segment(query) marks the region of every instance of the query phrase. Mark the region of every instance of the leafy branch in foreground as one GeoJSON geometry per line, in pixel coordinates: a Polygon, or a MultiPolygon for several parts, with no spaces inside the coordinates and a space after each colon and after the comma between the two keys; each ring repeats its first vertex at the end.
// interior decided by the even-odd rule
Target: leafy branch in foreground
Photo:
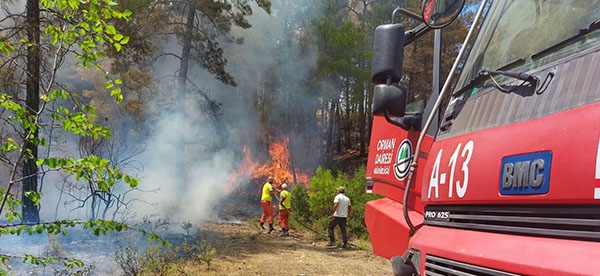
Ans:
{"type": "MultiPolygon", "coordinates": [[[[0,226],[0,237],[10,235],[67,235],[67,228],[80,227],[94,235],[104,235],[109,232],[136,231],[146,236],[148,241],[156,241],[165,246],[170,245],[156,233],[115,221],[99,219],[40,222],[39,210],[43,195],[38,185],[38,178],[49,172],[63,172],[73,176],[78,180],[97,186],[100,191],[107,191],[118,183],[123,182],[135,189],[140,180],[123,172],[118,166],[103,158],[90,154],[77,158],[72,157],[60,150],[50,150],[54,145],[51,136],[45,137],[43,130],[53,131],[62,127],[65,137],[75,136],[99,139],[111,136],[111,130],[98,122],[93,105],[84,104],[79,101],[80,91],[69,91],[68,86],[57,82],[59,69],[70,55],[78,59],[78,66],[101,70],[100,61],[106,57],[105,50],[111,47],[118,52],[128,43],[129,38],[118,32],[114,26],[118,21],[130,19],[131,12],[119,10],[118,3],[112,0],[27,0],[23,14],[10,16],[24,16],[25,22],[15,22],[15,26],[2,29],[0,47],[0,71],[3,90],[0,94],[0,164],[8,176],[0,191],[0,214],[4,214],[8,223],[0,226]],[[40,147],[48,149],[46,158],[37,156],[40,147]],[[50,153],[60,155],[50,157],[50,153]],[[18,189],[17,185],[22,185],[22,189],[18,189]]],[[[81,267],[85,264],[81,260],[52,256],[38,256],[25,251],[21,256],[0,255],[0,275],[7,275],[10,269],[9,262],[14,259],[21,259],[23,263],[43,266],[60,261],[67,268],[81,267]]],[[[113,79],[106,73],[104,87],[117,104],[123,100],[120,87],[122,80],[113,79]]]]}
{"type": "MultiPolygon", "coordinates": [[[[66,236],[68,233],[67,228],[73,228],[81,225],[84,230],[89,230],[89,233],[98,236],[107,234],[107,232],[121,232],[131,230],[136,231],[147,237],[147,241],[152,242],[158,242],[161,246],[169,247],[172,245],[154,232],[138,227],[133,227],[127,224],[109,220],[97,219],[91,219],[86,221],[74,220],[65,220],[50,222],[32,223],[10,224],[0,225],[0,237],[7,235],[21,235],[26,234],[30,235],[46,233],[50,235],[61,235],[66,236]]],[[[24,253],[20,256],[8,254],[0,254],[0,261],[9,272],[12,268],[7,264],[12,260],[17,259],[21,259],[23,263],[37,265],[46,266],[51,263],[55,263],[60,260],[65,268],[72,269],[85,266],[82,260],[74,258],[69,258],[57,256],[37,256],[28,253],[24,253]]],[[[4,275],[7,271],[0,269],[0,275],[4,275]]]]}

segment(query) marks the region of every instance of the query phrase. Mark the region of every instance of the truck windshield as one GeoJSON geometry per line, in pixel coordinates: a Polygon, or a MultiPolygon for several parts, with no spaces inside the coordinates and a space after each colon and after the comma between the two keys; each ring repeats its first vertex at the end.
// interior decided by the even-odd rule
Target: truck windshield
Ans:
{"type": "Polygon", "coordinates": [[[462,67],[461,74],[455,86],[457,93],[470,84],[479,74],[483,70],[506,70],[524,72],[540,67],[567,56],[595,46],[600,45],[600,32],[595,30],[599,26],[600,17],[599,0],[572,1],[550,0],[503,0],[494,2],[485,9],[483,22],[475,22],[473,26],[478,34],[473,42],[467,42],[469,53],[462,67]]]}

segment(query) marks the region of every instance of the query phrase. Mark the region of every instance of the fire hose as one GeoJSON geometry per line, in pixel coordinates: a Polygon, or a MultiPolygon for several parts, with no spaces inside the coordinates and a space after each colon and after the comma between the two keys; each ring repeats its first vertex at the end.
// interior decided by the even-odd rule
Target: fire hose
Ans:
{"type": "MultiPolygon", "coordinates": [[[[307,229],[319,235],[324,237],[328,237],[328,235],[322,233],[306,225],[302,222],[291,215],[291,211],[289,217],[291,217],[295,221],[307,229]]],[[[280,205],[281,204],[286,210],[290,208],[288,208],[280,201],[279,197],[275,196],[280,205]]],[[[274,214],[274,219],[276,218],[279,213],[279,209],[277,209],[277,211],[275,215],[274,214]]]]}
{"type": "MultiPolygon", "coordinates": [[[[291,215],[291,211],[290,213],[290,217],[295,221],[305,228],[321,236],[328,238],[329,236],[318,231],[308,226],[302,222],[291,215]]],[[[280,204],[287,210],[288,208],[280,201],[279,197],[275,196],[275,197],[279,203],[280,204]]],[[[274,219],[276,218],[279,213],[279,209],[277,209],[277,211],[275,215],[274,214],[274,219]]],[[[348,246],[349,245],[356,247],[358,246],[348,242],[348,246]]]]}

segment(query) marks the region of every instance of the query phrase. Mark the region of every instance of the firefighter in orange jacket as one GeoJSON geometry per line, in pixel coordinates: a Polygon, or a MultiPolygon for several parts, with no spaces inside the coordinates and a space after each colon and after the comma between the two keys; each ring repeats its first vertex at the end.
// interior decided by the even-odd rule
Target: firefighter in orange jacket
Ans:
{"type": "Polygon", "coordinates": [[[270,233],[274,230],[273,226],[274,214],[274,208],[272,202],[273,196],[275,192],[272,185],[274,181],[273,177],[269,177],[267,182],[263,186],[261,199],[262,213],[260,221],[260,227],[265,230],[264,224],[268,219],[269,226],[268,233],[270,233]]]}

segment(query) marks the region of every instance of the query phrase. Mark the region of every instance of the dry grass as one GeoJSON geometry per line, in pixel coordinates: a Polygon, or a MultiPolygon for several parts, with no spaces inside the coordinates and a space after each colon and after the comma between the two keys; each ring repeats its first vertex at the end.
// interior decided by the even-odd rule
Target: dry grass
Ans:
{"type": "Polygon", "coordinates": [[[290,237],[280,237],[276,231],[270,234],[253,224],[244,223],[240,224],[227,224],[207,223],[202,226],[203,237],[217,250],[217,255],[211,262],[210,270],[200,264],[187,263],[181,274],[196,275],[392,275],[391,265],[387,259],[374,255],[371,251],[357,248],[354,244],[359,243],[363,247],[364,243],[350,241],[354,245],[347,249],[326,247],[326,240],[318,239],[309,232],[290,230],[290,237]]]}

